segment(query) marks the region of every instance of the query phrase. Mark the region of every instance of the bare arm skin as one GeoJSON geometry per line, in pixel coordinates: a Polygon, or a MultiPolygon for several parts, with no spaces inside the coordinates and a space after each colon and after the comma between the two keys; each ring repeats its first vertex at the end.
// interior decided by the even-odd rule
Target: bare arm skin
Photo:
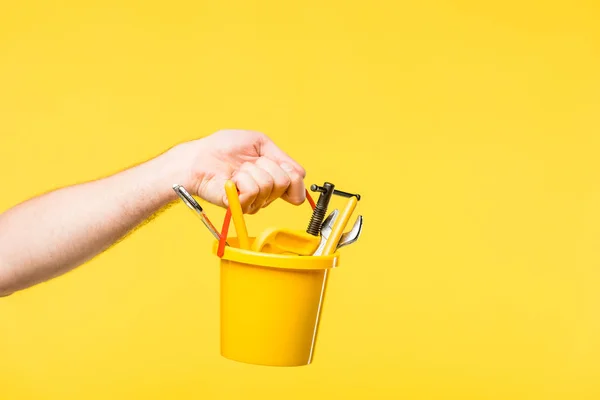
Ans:
{"type": "Polygon", "coordinates": [[[133,168],[103,179],[60,189],[26,201],[0,215],[0,293],[5,295],[59,275],[88,260],[103,251],[152,214],[174,199],[175,194],[170,187],[177,178],[177,171],[169,159],[172,154],[166,153],[157,158],[133,168]]]}
{"type": "Polygon", "coordinates": [[[5,296],[60,275],[84,263],[110,247],[151,216],[178,198],[171,187],[177,183],[184,185],[189,191],[214,204],[225,207],[224,182],[230,178],[238,185],[242,207],[246,213],[255,213],[279,197],[293,204],[301,204],[304,200],[304,170],[264,135],[249,131],[220,131],[208,137],[179,145],[142,164],[105,178],[59,189],[28,200],[0,214],[0,296],[5,296]]]}

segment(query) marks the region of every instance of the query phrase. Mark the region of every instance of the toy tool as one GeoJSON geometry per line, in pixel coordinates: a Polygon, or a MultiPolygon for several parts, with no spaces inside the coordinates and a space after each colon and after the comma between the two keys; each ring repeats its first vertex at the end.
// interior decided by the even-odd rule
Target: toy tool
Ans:
{"type": "Polygon", "coordinates": [[[239,241],[240,247],[242,249],[249,250],[250,248],[248,235],[245,221],[240,201],[238,195],[237,187],[233,181],[228,180],[225,185],[225,189],[229,204],[230,210],[239,241]]]}
{"type": "Polygon", "coordinates": [[[281,228],[268,228],[259,235],[253,243],[251,247],[252,251],[279,254],[306,255],[312,255],[316,250],[320,242],[318,237],[308,234],[304,231],[281,228]]]}
{"type": "MultiPolygon", "coordinates": [[[[218,240],[220,240],[220,235],[217,230],[208,218],[206,214],[198,202],[188,193],[184,187],[178,184],[173,185],[173,189],[184,203],[198,216],[214,237],[218,240]]],[[[229,244],[226,242],[227,246],[229,244]]]]}

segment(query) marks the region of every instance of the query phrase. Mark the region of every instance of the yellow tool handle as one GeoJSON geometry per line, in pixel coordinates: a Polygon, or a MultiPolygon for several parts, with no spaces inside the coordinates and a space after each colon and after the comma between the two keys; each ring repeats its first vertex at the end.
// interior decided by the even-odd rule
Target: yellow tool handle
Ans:
{"type": "Polygon", "coordinates": [[[341,213],[335,220],[334,225],[327,241],[323,249],[322,256],[328,256],[334,253],[345,228],[353,212],[356,207],[358,200],[356,196],[354,196],[349,199],[345,208],[341,213]]]}
{"type": "Polygon", "coordinates": [[[236,186],[234,182],[230,180],[228,180],[225,185],[225,189],[231,211],[231,214],[239,241],[241,249],[249,250],[250,248],[248,235],[242,209],[239,199],[236,186]]]}

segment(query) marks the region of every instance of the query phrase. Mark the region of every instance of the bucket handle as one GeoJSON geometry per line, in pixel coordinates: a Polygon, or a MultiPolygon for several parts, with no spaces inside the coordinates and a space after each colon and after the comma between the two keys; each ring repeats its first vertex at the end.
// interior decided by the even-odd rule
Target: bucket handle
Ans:
{"type": "MultiPolygon", "coordinates": [[[[231,210],[229,206],[227,208],[220,236],[219,244],[217,252],[217,256],[221,259],[224,253],[225,244],[230,224],[231,218],[231,210]]],[[[306,198],[308,201],[313,211],[315,209],[316,205],[313,199],[307,189],[305,189],[306,198]]],[[[238,195],[241,192],[238,190],[238,195]]]]}

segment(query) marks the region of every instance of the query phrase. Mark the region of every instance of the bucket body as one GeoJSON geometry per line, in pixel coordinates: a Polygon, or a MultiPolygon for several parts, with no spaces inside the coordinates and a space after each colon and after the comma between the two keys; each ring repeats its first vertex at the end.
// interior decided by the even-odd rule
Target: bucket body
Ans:
{"type": "Polygon", "coordinates": [[[232,360],[253,364],[273,366],[300,366],[310,364],[313,355],[327,283],[327,279],[331,269],[339,265],[339,255],[325,256],[301,256],[260,253],[239,249],[237,239],[228,239],[229,245],[225,250],[220,262],[220,303],[221,355],[232,360]]]}

